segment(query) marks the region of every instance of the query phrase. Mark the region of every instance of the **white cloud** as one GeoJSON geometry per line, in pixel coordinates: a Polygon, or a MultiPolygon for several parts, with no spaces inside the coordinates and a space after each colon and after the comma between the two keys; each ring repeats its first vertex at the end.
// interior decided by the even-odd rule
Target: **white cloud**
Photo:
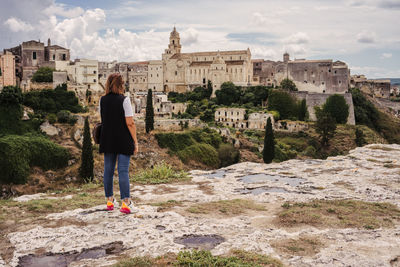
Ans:
{"type": "Polygon", "coordinates": [[[387,59],[392,58],[392,54],[390,53],[384,53],[381,55],[381,59],[387,59]]]}
{"type": "Polygon", "coordinates": [[[182,32],[181,36],[182,44],[188,46],[194,44],[198,42],[199,32],[195,29],[191,27],[182,32]]]}
{"type": "Polygon", "coordinates": [[[33,26],[28,23],[25,22],[14,17],[11,17],[4,22],[4,24],[8,26],[12,32],[26,32],[31,31],[34,29],[33,26]]]}
{"type": "Polygon", "coordinates": [[[67,8],[64,4],[55,4],[51,5],[44,10],[43,13],[49,16],[56,15],[68,18],[71,18],[79,16],[84,13],[84,10],[80,7],[76,7],[68,9],[67,8]]]}
{"type": "Polygon", "coordinates": [[[304,44],[308,43],[310,39],[307,33],[302,32],[298,32],[284,39],[284,43],[291,44],[304,44]]]}
{"type": "Polygon", "coordinates": [[[375,43],[376,41],[376,34],[373,32],[364,30],[358,34],[357,35],[357,41],[360,43],[375,43]]]}

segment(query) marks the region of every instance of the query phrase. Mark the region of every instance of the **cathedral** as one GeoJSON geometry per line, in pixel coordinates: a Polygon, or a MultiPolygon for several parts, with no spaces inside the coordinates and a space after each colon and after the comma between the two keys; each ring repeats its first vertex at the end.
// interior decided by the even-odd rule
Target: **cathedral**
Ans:
{"type": "Polygon", "coordinates": [[[162,55],[163,83],[163,91],[167,93],[172,91],[175,92],[186,92],[198,86],[206,86],[209,79],[212,82],[214,95],[215,90],[219,89],[221,84],[225,82],[230,81],[237,85],[245,86],[250,85],[253,75],[253,67],[250,50],[222,51],[201,52],[187,53],[181,53],[181,46],[179,34],[174,26],[173,30],[170,34],[169,43],[168,47],[162,55]]]}

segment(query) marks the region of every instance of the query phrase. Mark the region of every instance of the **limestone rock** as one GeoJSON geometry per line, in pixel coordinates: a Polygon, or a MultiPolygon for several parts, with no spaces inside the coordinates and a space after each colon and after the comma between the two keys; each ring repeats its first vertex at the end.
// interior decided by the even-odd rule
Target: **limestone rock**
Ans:
{"type": "Polygon", "coordinates": [[[43,123],[40,127],[41,131],[45,132],[47,135],[52,136],[58,135],[60,131],[58,128],[52,125],[47,121],[43,123]]]}

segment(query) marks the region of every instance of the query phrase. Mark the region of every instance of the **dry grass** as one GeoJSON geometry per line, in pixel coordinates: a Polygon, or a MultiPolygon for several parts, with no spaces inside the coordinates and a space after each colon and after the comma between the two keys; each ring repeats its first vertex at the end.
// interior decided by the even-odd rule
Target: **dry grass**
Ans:
{"type": "Polygon", "coordinates": [[[262,211],[266,210],[263,205],[257,204],[250,200],[236,199],[231,200],[224,200],[212,202],[202,203],[197,204],[190,207],[186,210],[191,213],[204,214],[217,213],[225,215],[236,215],[244,213],[249,210],[262,211]]]}
{"type": "Polygon", "coordinates": [[[165,202],[151,203],[149,203],[149,205],[156,206],[158,207],[157,212],[162,212],[170,210],[174,207],[177,206],[182,206],[182,201],[170,200],[169,200],[165,202]]]}
{"type": "Polygon", "coordinates": [[[283,254],[301,256],[313,256],[319,252],[324,245],[318,238],[311,236],[302,236],[296,239],[282,239],[275,241],[271,242],[272,247],[283,254]]]}
{"type": "Polygon", "coordinates": [[[231,250],[228,255],[213,256],[210,251],[200,251],[194,250],[192,251],[182,251],[178,253],[178,255],[171,253],[154,258],[148,257],[136,257],[128,259],[125,259],[114,265],[114,267],[150,267],[155,266],[159,267],[164,266],[189,266],[194,267],[199,266],[229,266],[252,267],[259,267],[263,266],[274,267],[280,267],[285,266],[279,260],[268,256],[242,250],[231,250]]]}
{"type": "Polygon", "coordinates": [[[326,227],[339,228],[346,227],[357,228],[374,229],[382,227],[391,227],[400,220],[400,211],[394,204],[384,203],[367,202],[352,200],[312,200],[314,201],[303,203],[286,203],[282,205],[283,209],[279,214],[275,222],[278,226],[292,227],[302,225],[311,225],[321,227],[326,227]]]}
{"type": "Polygon", "coordinates": [[[348,182],[343,181],[339,181],[332,184],[335,185],[336,185],[352,191],[356,190],[355,189],[353,185],[348,182]]]}

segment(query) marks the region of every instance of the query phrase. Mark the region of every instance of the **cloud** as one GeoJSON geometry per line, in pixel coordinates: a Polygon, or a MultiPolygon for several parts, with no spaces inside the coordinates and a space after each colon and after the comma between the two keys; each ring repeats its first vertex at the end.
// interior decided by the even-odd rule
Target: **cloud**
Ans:
{"type": "Polygon", "coordinates": [[[382,8],[393,9],[400,9],[400,1],[396,0],[383,0],[385,1],[380,1],[378,5],[378,6],[382,8]]]}
{"type": "Polygon", "coordinates": [[[31,31],[34,29],[33,26],[28,23],[25,22],[14,17],[11,17],[4,22],[4,24],[8,26],[12,32],[26,32],[31,31]]]}
{"type": "Polygon", "coordinates": [[[381,59],[387,59],[392,58],[392,54],[390,53],[383,53],[381,57],[381,59]]]}
{"type": "Polygon", "coordinates": [[[287,44],[306,44],[308,43],[310,39],[308,35],[306,33],[302,32],[298,32],[284,39],[283,42],[287,44]]]}
{"type": "Polygon", "coordinates": [[[375,43],[376,41],[376,34],[373,32],[367,31],[365,30],[357,34],[357,41],[360,43],[375,43]]]}
{"type": "Polygon", "coordinates": [[[57,4],[51,5],[44,10],[43,13],[49,16],[56,15],[64,17],[71,18],[79,16],[83,14],[84,12],[84,10],[80,7],[76,7],[68,9],[65,4],[59,4],[55,3],[57,4]]]}
{"type": "Polygon", "coordinates": [[[185,45],[189,46],[198,42],[199,32],[195,29],[191,27],[182,32],[181,36],[182,44],[185,45]]]}

